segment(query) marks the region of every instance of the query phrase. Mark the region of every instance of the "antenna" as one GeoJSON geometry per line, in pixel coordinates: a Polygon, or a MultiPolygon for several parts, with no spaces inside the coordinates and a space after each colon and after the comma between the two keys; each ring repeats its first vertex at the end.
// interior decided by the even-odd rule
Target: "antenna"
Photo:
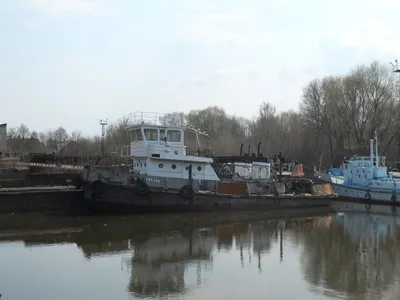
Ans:
{"type": "Polygon", "coordinates": [[[101,137],[101,155],[104,155],[104,139],[106,131],[105,128],[108,122],[108,118],[104,119],[98,119],[100,124],[102,128],[101,137]]]}
{"type": "Polygon", "coordinates": [[[390,62],[390,63],[393,68],[393,72],[396,73],[400,73],[399,66],[398,68],[398,63],[397,59],[395,59],[393,64],[393,62],[390,62]]]}

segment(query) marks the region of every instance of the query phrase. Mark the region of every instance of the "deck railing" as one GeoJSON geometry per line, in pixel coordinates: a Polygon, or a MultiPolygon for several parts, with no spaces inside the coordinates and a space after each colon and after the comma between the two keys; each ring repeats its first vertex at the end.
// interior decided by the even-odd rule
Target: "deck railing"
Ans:
{"type": "MultiPolygon", "coordinates": [[[[350,160],[357,161],[370,161],[370,156],[355,156],[350,159],[350,160]]],[[[385,166],[386,158],[385,156],[379,156],[379,163],[381,166],[385,166]]],[[[376,162],[376,157],[373,157],[373,162],[376,162]]]]}
{"type": "Polygon", "coordinates": [[[143,124],[161,126],[172,126],[185,127],[188,125],[186,119],[182,116],[176,116],[172,114],[168,113],[143,112],[135,112],[129,115],[129,123],[132,125],[143,124]]]}

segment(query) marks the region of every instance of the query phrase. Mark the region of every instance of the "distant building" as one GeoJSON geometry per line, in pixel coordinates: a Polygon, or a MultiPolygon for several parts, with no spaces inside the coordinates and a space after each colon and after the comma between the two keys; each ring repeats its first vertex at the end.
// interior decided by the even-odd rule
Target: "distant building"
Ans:
{"type": "Polygon", "coordinates": [[[0,124],[0,151],[3,155],[6,152],[7,148],[7,123],[3,123],[5,124],[0,124]]]}

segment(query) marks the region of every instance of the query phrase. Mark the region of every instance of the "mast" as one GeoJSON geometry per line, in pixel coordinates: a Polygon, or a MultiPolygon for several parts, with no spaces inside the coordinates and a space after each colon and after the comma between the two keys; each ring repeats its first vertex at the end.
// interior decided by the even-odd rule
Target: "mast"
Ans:
{"type": "Polygon", "coordinates": [[[372,139],[370,139],[370,158],[371,166],[373,166],[374,154],[374,148],[373,150],[374,144],[373,146],[374,140],[372,139]]]}
{"type": "Polygon", "coordinates": [[[376,148],[376,168],[380,167],[379,166],[379,162],[378,147],[378,140],[377,131],[375,131],[375,135],[376,145],[375,144],[376,148]]]}
{"type": "Polygon", "coordinates": [[[105,144],[104,146],[105,140],[104,142],[105,138],[105,134],[106,132],[105,127],[107,124],[108,119],[99,119],[99,122],[102,128],[101,139],[101,154],[103,157],[105,150],[105,144]]]}

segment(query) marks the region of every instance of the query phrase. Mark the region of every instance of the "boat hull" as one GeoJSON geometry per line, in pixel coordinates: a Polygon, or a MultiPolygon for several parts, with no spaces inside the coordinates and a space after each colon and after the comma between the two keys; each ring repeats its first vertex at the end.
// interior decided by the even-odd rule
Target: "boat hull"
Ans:
{"type": "Polygon", "coordinates": [[[281,195],[277,196],[273,195],[252,196],[238,195],[224,195],[207,192],[198,192],[193,194],[193,197],[184,197],[176,191],[152,191],[144,195],[138,194],[133,187],[127,186],[104,183],[102,193],[94,193],[89,182],[84,185],[84,197],[90,203],[89,207],[97,212],[135,212],[139,213],[172,212],[190,212],[213,211],[236,211],[266,209],[291,208],[326,207],[330,205],[332,200],[336,198],[336,195],[319,196],[313,195],[281,195]]]}
{"type": "Polygon", "coordinates": [[[349,212],[355,212],[377,214],[392,214],[397,215],[400,211],[400,207],[391,205],[382,205],[381,203],[377,204],[361,203],[351,202],[340,200],[332,201],[331,208],[333,211],[342,213],[349,212]]]}
{"type": "Polygon", "coordinates": [[[370,190],[360,187],[349,186],[344,184],[338,184],[330,183],[335,193],[337,193],[339,197],[336,201],[343,201],[348,202],[361,203],[375,205],[387,205],[400,206],[400,191],[394,191],[370,190]]]}
{"type": "Polygon", "coordinates": [[[327,182],[333,184],[344,184],[344,177],[342,176],[336,176],[314,170],[314,177],[324,182],[327,182]]]}

